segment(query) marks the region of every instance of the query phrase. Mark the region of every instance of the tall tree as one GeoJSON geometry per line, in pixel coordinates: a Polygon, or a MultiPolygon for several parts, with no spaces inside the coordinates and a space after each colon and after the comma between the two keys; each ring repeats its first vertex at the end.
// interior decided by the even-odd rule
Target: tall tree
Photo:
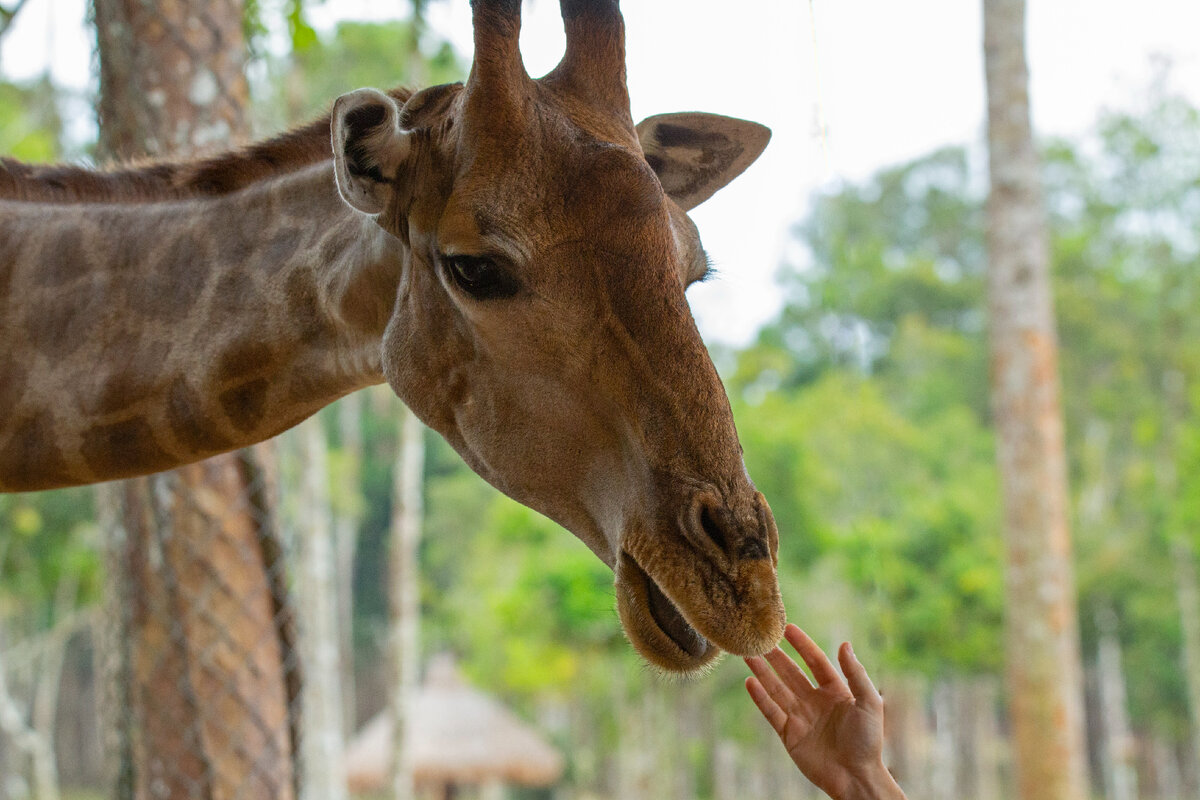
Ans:
{"type": "MultiPolygon", "coordinates": [[[[118,778],[118,796],[208,798],[248,795],[289,798],[294,796],[289,700],[296,694],[285,667],[289,647],[282,633],[282,566],[259,461],[249,451],[226,455],[163,475],[125,482],[109,498],[120,510],[124,535],[118,538],[111,563],[122,624],[114,639],[119,650],[118,687],[122,764],[118,778]]],[[[100,60],[100,146],[107,157],[176,156],[210,148],[248,135],[242,0],[206,0],[157,4],[96,0],[94,10],[100,60]]]]}
{"type": "Polygon", "coordinates": [[[1038,161],[1032,134],[1025,49],[1025,0],[984,0],[984,38],[987,93],[990,190],[987,206],[988,285],[993,403],[1007,545],[1007,639],[1008,669],[1019,793],[1024,800],[1084,800],[1087,788],[1082,720],[1081,673],[1070,531],[1068,526],[1065,454],[1059,384],[1057,342],[1050,285],[1048,243],[1038,161]]]}

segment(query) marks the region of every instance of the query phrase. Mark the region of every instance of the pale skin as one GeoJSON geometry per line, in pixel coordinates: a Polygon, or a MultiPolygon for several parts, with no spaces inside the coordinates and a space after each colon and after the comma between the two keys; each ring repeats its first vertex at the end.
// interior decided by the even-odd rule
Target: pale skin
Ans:
{"type": "Polygon", "coordinates": [[[838,652],[841,674],[811,638],[794,624],[786,625],[784,636],[812,672],[811,680],[793,659],[777,646],[762,657],[744,659],[754,674],[746,679],[746,688],[757,707],[778,735],[791,758],[804,775],[834,800],[904,800],[904,793],[883,764],[883,700],[848,642],[841,645],[838,652]]]}

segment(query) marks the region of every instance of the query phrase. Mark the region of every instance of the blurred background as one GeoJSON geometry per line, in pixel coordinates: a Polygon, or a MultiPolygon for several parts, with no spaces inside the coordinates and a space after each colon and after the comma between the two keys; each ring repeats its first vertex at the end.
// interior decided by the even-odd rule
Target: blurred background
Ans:
{"type": "MultiPolygon", "coordinates": [[[[441,755],[410,750],[409,778],[422,796],[601,798],[815,798],[743,692],[744,664],[731,658],[695,682],[666,681],[638,660],[619,630],[609,570],[569,533],[491,490],[436,436],[415,426],[386,386],[349,397],[222,472],[214,467],[125,487],[0,496],[0,798],[132,796],[332,798],[345,791],[393,797],[394,724],[408,725],[410,741],[445,741],[441,755]],[[237,761],[249,763],[250,783],[221,782],[237,761]],[[267,765],[246,742],[296,757],[267,765]],[[259,666],[231,678],[217,669],[228,661],[259,666]],[[175,732],[182,751],[153,752],[175,732]]],[[[625,3],[633,116],[695,108],[759,120],[776,132],[762,160],[693,214],[721,274],[688,293],[732,400],[751,475],[772,504],[781,530],[780,579],[789,615],[828,648],[851,638],[889,703],[887,760],[912,798],[1014,797],[1004,681],[1004,557],[986,343],[982,31],[976,3],[764,2],[625,3]]],[[[1091,789],[1097,799],[1200,797],[1200,596],[1194,552],[1200,537],[1200,68],[1193,41],[1200,14],[1193,4],[1030,0],[1029,40],[1033,118],[1040,143],[1059,337],[1091,789]]],[[[244,135],[264,136],[324,113],[339,93],[363,86],[423,85],[461,79],[470,65],[470,12],[465,0],[395,3],[247,0],[210,10],[241,44],[245,89],[228,89],[244,113],[244,135]]],[[[0,153],[27,161],[105,162],[101,67],[105,3],[10,0],[0,3],[0,153]]],[[[551,69],[563,48],[557,3],[526,3],[523,52],[531,75],[551,69]]],[[[179,3],[147,4],[169,29],[179,3]]]]}

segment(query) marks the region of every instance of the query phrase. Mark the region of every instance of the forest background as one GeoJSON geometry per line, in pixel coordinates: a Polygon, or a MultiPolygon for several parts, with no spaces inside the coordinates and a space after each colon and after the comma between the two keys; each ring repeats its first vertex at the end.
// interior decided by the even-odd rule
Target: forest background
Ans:
{"type": "MultiPolygon", "coordinates": [[[[988,384],[984,301],[983,160],[979,143],[941,150],[820,192],[791,230],[795,257],[779,269],[782,308],[747,345],[712,347],[734,406],[750,472],[770,500],[782,530],[780,577],[789,614],[824,644],[851,637],[897,712],[890,753],[913,797],[1005,797],[1009,767],[1003,746],[1003,552],[988,384]]],[[[1092,777],[1097,796],[1118,796],[1114,764],[1133,770],[1143,797],[1196,797],[1200,786],[1195,700],[1200,668],[1189,633],[1200,625],[1194,553],[1200,541],[1200,238],[1200,110],[1170,88],[1167,66],[1133,110],[1105,112],[1084,136],[1042,141],[1062,365],[1092,777]]],[[[569,534],[488,488],[430,433],[424,472],[425,534],[420,554],[423,653],[454,652],[468,677],[541,723],[567,754],[570,796],[723,797],[802,795],[785,759],[742,693],[743,666],[732,658],[696,684],[668,685],[645,669],[619,633],[608,570],[569,534]]],[[[317,114],[339,93],[362,85],[391,86],[416,73],[428,84],[462,77],[468,57],[427,36],[418,65],[396,43],[410,36],[409,22],[341,23],[327,32],[313,29],[300,2],[285,6],[286,53],[265,46],[261,9],[246,20],[258,49],[254,106],[264,133],[317,114]]],[[[0,629],[9,652],[98,603],[102,578],[92,492],[74,491],[0,497],[0,629]]],[[[385,567],[399,414],[394,400],[382,389],[360,397],[364,448],[347,448],[338,406],[321,413],[331,448],[331,485],[357,474],[352,491],[333,492],[334,513],[356,519],[352,627],[354,721],[363,722],[382,706],[388,586],[385,567]]],[[[87,158],[89,144],[65,135],[65,115],[81,101],[47,79],[32,83],[0,82],[0,153],[31,161],[87,158]]],[[[64,679],[77,695],[59,714],[84,742],[87,709],[90,644],[75,638],[64,679]]],[[[69,783],[87,784],[98,756],[64,743],[59,763],[69,783]]]]}

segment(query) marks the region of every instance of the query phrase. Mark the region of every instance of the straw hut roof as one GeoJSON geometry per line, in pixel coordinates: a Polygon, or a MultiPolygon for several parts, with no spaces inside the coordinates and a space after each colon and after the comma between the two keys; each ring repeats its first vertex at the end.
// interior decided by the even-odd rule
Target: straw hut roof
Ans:
{"type": "MultiPolygon", "coordinates": [[[[450,656],[440,656],[431,662],[425,684],[419,689],[409,711],[408,726],[418,784],[482,784],[496,781],[531,786],[552,785],[563,775],[563,756],[540,735],[490,696],[465,684],[450,656]]],[[[367,791],[387,785],[393,746],[392,719],[384,712],[371,719],[347,744],[346,759],[348,782],[352,791],[367,791]]]]}

